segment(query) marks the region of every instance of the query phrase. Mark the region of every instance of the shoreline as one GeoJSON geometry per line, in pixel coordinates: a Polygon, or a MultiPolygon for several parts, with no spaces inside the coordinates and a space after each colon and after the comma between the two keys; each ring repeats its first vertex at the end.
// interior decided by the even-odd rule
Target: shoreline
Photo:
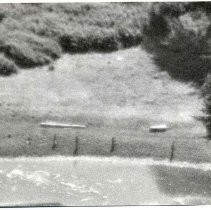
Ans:
{"type": "Polygon", "coordinates": [[[112,129],[105,129],[97,133],[96,130],[90,129],[88,132],[84,131],[79,134],[79,131],[75,131],[67,135],[68,131],[59,133],[56,137],[57,139],[57,144],[55,148],[53,148],[53,133],[49,131],[45,131],[42,128],[40,132],[46,134],[46,135],[39,136],[39,139],[35,139],[31,138],[31,142],[28,142],[28,137],[23,140],[16,139],[18,143],[14,144],[13,140],[7,139],[10,140],[0,145],[0,158],[38,158],[60,156],[64,156],[68,158],[80,158],[81,156],[105,158],[115,157],[122,158],[136,158],[134,159],[152,158],[159,161],[168,160],[173,163],[175,161],[182,161],[194,163],[211,163],[211,156],[210,152],[211,146],[211,142],[204,140],[206,139],[196,140],[191,142],[191,139],[184,140],[174,140],[174,146],[175,150],[172,158],[171,155],[171,150],[172,142],[167,139],[160,140],[161,137],[151,136],[143,140],[138,138],[139,134],[137,131],[136,136],[131,136],[125,133],[119,134],[114,143],[116,144],[112,145],[112,129]],[[78,145],[76,145],[76,140],[75,136],[77,136],[78,145]],[[110,130],[110,135],[108,134],[110,130]]]}
{"type": "Polygon", "coordinates": [[[49,162],[54,161],[52,162],[69,161],[83,161],[102,162],[110,163],[115,164],[126,164],[130,163],[130,165],[134,165],[134,166],[138,165],[151,166],[164,166],[178,168],[186,168],[200,170],[207,171],[211,171],[211,162],[209,163],[196,163],[184,161],[174,161],[170,162],[168,159],[158,160],[157,160],[153,158],[127,158],[115,156],[110,157],[88,156],[70,156],[56,155],[58,156],[53,156],[33,157],[19,157],[11,158],[5,157],[7,158],[1,158],[0,156],[0,164],[3,160],[3,162],[41,162],[39,161],[45,162],[49,162]]]}

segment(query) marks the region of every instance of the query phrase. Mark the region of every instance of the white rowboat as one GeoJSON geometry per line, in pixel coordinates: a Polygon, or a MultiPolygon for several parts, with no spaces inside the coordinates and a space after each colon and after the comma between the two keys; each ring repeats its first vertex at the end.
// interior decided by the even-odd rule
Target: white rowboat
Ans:
{"type": "Polygon", "coordinates": [[[73,124],[67,124],[55,122],[43,122],[39,125],[42,127],[46,127],[59,128],[86,128],[86,127],[85,125],[73,124]]]}
{"type": "Polygon", "coordinates": [[[149,131],[152,132],[165,132],[168,128],[166,125],[162,124],[160,125],[158,125],[150,126],[149,131]]]}

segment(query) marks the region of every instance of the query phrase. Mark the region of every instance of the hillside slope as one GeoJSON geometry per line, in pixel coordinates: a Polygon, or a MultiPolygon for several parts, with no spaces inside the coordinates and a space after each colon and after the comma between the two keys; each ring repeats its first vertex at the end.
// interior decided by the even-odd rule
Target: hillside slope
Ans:
{"type": "Polygon", "coordinates": [[[122,118],[135,116],[148,122],[155,121],[164,121],[172,123],[178,122],[183,123],[195,123],[193,116],[200,114],[201,104],[197,94],[197,90],[193,88],[189,85],[172,80],[166,72],[160,72],[151,59],[151,55],[139,48],[127,49],[115,53],[105,54],[95,53],[80,55],[65,55],[55,63],[55,71],[48,71],[48,67],[34,69],[30,71],[25,71],[16,76],[9,78],[0,78],[0,82],[2,92],[0,98],[2,105],[10,104],[10,108],[14,111],[26,113],[30,115],[35,114],[42,117],[52,113],[52,116],[58,117],[79,115],[100,116],[107,118],[122,118]]]}
{"type": "Polygon", "coordinates": [[[0,75],[9,75],[18,71],[18,68],[30,68],[45,65],[50,63],[61,56],[62,52],[77,53],[92,51],[103,52],[108,52],[115,51],[121,48],[136,46],[142,42],[142,34],[141,29],[147,18],[149,9],[151,4],[145,3],[138,3],[134,4],[126,3],[75,3],[37,4],[0,4],[0,29],[2,33],[0,35],[0,58],[4,61],[4,65],[0,67],[0,75]]]}
{"type": "Polygon", "coordinates": [[[47,67],[31,69],[30,71],[22,71],[17,75],[6,78],[0,77],[0,86],[1,90],[0,99],[1,134],[0,154],[17,156],[22,155],[39,155],[62,154],[71,155],[74,149],[74,142],[77,135],[80,140],[80,154],[103,155],[110,155],[110,143],[112,136],[117,138],[117,148],[115,155],[128,156],[150,156],[168,159],[171,142],[176,141],[179,148],[175,157],[183,160],[210,161],[209,146],[203,138],[205,130],[200,122],[196,121],[193,116],[199,116],[202,103],[198,96],[197,91],[189,85],[174,81],[164,72],[159,72],[150,55],[139,47],[107,54],[93,53],[79,55],[65,55],[55,63],[55,71],[49,71],[47,67]],[[46,129],[40,127],[40,123],[47,120],[52,120],[63,122],[82,123],[88,125],[88,129],[82,130],[58,129],[46,129]],[[150,134],[148,130],[150,125],[155,123],[165,123],[171,128],[166,133],[158,134],[150,134]],[[53,152],[51,148],[54,134],[57,135],[59,147],[53,152]],[[31,143],[27,143],[30,139],[31,143]]]}

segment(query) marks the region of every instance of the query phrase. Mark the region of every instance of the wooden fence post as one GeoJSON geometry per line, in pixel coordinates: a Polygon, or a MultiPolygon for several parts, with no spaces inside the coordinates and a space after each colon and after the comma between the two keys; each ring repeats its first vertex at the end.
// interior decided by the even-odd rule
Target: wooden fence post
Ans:
{"type": "Polygon", "coordinates": [[[111,140],[111,144],[110,153],[113,153],[115,148],[115,138],[114,136],[111,140]]]}
{"type": "Polygon", "coordinates": [[[73,155],[78,155],[78,149],[79,149],[78,145],[79,141],[78,136],[76,136],[75,141],[75,148],[73,152],[73,155]]]}
{"type": "Polygon", "coordinates": [[[171,145],[170,156],[169,160],[170,160],[171,163],[174,157],[175,149],[175,145],[174,140],[171,145]]]}
{"type": "Polygon", "coordinates": [[[32,145],[31,144],[32,139],[29,137],[26,142],[28,145],[32,145]]]}
{"type": "Polygon", "coordinates": [[[57,142],[56,134],[54,134],[53,145],[52,146],[52,150],[54,150],[57,146],[58,145],[57,142]]]}

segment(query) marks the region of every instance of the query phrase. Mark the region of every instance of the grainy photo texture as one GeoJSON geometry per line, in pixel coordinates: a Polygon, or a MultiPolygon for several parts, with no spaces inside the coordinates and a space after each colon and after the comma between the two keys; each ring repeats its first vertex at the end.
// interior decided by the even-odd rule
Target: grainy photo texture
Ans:
{"type": "Polygon", "coordinates": [[[194,205],[211,204],[211,2],[169,2],[149,3],[144,2],[90,3],[20,3],[0,4],[0,189],[0,207],[41,206],[87,206],[144,205],[194,205]]]}

